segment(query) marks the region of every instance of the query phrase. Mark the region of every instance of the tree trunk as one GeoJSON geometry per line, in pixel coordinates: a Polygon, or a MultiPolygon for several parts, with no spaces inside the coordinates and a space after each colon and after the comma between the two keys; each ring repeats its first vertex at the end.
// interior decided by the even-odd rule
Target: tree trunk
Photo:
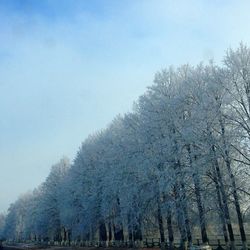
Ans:
{"type": "Polygon", "coordinates": [[[129,243],[129,247],[132,247],[133,245],[133,230],[132,221],[131,214],[129,211],[128,216],[128,235],[129,243]]]}
{"type": "Polygon", "coordinates": [[[220,189],[222,198],[224,215],[225,215],[226,222],[229,234],[231,249],[233,250],[235,249],[234,236],[229,210],[227,202],[227,199],[225,190],[221,174],[217,158],[216,157],[215,147],[216,146],[212,145],[212,150],[214,158],[215,169],[218,180],[218,182],[220,189]]]}
{"type": "MultiPolygon", "coordinates": [[[[192,237],[190,227],[187,210],[186,196],[185,192],[185,188],[183,180],[183,176],[181,171],[181,167],[180,160],[178,157],[178,144],[176,140],[174,138],[175,155],[176,153],[175,160],[174,168],[176,175],[176,182],[174,188],[175,198],[176,202],[177,218],[179,228],[181,236],[180,249],[184,249],[187,250],[187,238],[190,245],[192,245],[192,237]]],[[[173,134],[175,134],[175,129],[173,129],[173,134]]]]}
{"type": "Polygon", "coordinates": [[[141,219],[140,214],[139,216],[135,224],[134,223],[133,231],[134,241],[138,240],[141,241],[142,241],[142,236],[141,223],[141,219]]]}
{"type": "Polygon", "coordinates": [[[225,242],[226,246],[226,249],[229,249],[228,242],[228,232],[227,232],[225,216],[223,211],[225,210],[223,208],[221,196],[220,189],[216,174],[215,173],[214,179],[216,190],[217,197],[218,201],[219,209],[219,216],[221,220],[222,225],[222,229],[225,242]]]}
{"type": "Polygon", "coordinates": [[[114,240],[117,241],[122,241],[124,240],[123,229],[122,224],[117,224],[119,225],[113,225],[114,235],[114,240]]]}
{"type": "Polygon", "coordinates": [[[202,202],[200,190],[200,182],[196,173],[193,176],[195,191],[196,198],[197,202],[197,205],[199,213],[199,217],[200,225],[202,240],[203,243],[208,243],[208,238],[207,234],[206,225],[205,213],[202,202]]]}
{"type": "Polygon", "coordinates": [[[167,212],[167,224],[168,232],[169,246],[169,250],[173,250],[174,248],[174,237],[172,223],[172,218],[171,209],[172,208],[168,207],[167,212]]]}
{"type": "Polygon", "coordinates": [[[183,211],[184,220],[187,234],[188,244],[189,249],[192,245],[192,235],[191,231],[190,222],[188,214],[187,203],[186,196],[186,192],[183,180],[181,180],[181,189],[182,191],[181,200],[183,211]]]}
{"type": "Polygon", "coordinates": [[[134,210],[133,217],[132,226],[133,230],[133,240],[136,241],[142,241],[142,229],[141,227],[142,219],[139,208],[138,199],[134,194],[133,201],[133,205],[132,205],[134,210]]]}
{"type": "Polygon", "coordinates": [[[180,201],[180,196],[177,184],[176,183],[174,189],[175,199],[176,211],[178,227],[180,232],[181,239],[180,244],[180,250],[187,250],[187,234],[185,225],[185,221],[183,212],[180,201]]]}
{"type": "Polygon", "coordinates": [[[203,243],[208,243],[208,239],[206,227],[205,213],[202,202],[201,193],[201,188],[200,181],[198,176],[197,171],[193,165],[190,146],[188,146],[188,150],[189,156],[190,166],[193,170],[193,180],[195,189],[195,193],[197,204],[199,215],[199,219],[201,232],[202,240],[203,243]]]}
{"type": "MultiPolygon", "coordinates": [[[[158,186],[157,196],[157,213],[158,221],[160,236],[161,243],[164,245],[165,239],[164,231],[163,220],[161,208],[161,204],[160,195],[159,187],[158,186]]],[[[158,185],[158,183],[156,184],[158,185]]]]}
{"type": "Polygon", "coordinates": [[[106,242],[107,240],[107,232],[105,222],[101,220],[99,226],[99,241],[102,242],[106,242]]]}
{"type": "Polygon", "coordinates": [[[108,223],[109,239],[109,242],[113,241],[112,240],[112,231],[111,222],[108,223]]]}
{"type": "Polygon", "coordinates": [[[121,214],[120,201],[119,197],[117,197],[117,226],[115,226],[114,234],[115,240],[122,241],[124,241],[123,222],[122,224],[121,214]]]}
{"type": "Polygon", "coordinates": [[[225,128],[222,119],[220,119],[220,122],[222,135],[224,150],[224,157],[225,161],[229,174],[233,191],[234,203],[236,210],[238,221],[240,232],[243,248],[243,250],[247,250],[246,234],[245,233],[242,215],[240,207],[239,199],[238,195],[237,190],[235,179],[231,166],[230,158],[228,149],[227,148],[225,134],[225,128]]]}

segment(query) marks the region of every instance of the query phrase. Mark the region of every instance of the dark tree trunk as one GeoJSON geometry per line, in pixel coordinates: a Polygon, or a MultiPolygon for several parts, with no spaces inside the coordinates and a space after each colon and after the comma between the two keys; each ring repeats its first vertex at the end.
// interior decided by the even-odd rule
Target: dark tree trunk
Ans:
{"type": "Polygon", "coordinates": [[[201,199],[200,186],[200,182],[198,176],[197,178],[197,174],[196,173],[193,177],[195,186],[195,192],[197,203],[199,214],[200,226],[201,230],[202,242],[204,243],[208,243],[208,239],[206,227],[205,211],[204,210],[201,199]]]}
{"type": "Polygon", "coordinates": [[[169,246],[169,250],[173,250],[174,248],[174,237],[172,223],[172,218],[171,209],[172,208],[168,207],[167,214],[167,226],[168,232],[169,246]]]}
{"type": "Polygon", "coordinates": [[[113,225],[114,233],[114,240],[117,241],[123,241],[124,239],[123,229],[121,225],[113,225]]]}
{"type": "Polygon", "coordinates": [[[233,250],[235,249],[234,235],[232,226],[231,221],[228,205],[227,200],[226,194],[222,178],[218,162],[217,157],[216,159],[215,147],[216,146],[212,145],[212,149],[214,157],[215,169],[218,180],[218,183],[220,188],[223,205],[223,209],[226,222],[228,230],[230,242],[231,248],[233,250]]]}
{"type": "Polygon", "coordinates": [[[117,200],[116,209],[116,217],[117,217],[115,221],[116,221],[113,226],[114,232],[114,239],[117,241],[124,241],[123,225],[121,221],[121,216],[120,201],[118,196],[117,200]]]}
{"type": "MultiPolygon", "coordinates": [[[[180,249],[187,249],[187,236],[189,244],[192,244],[192,238],[189,221],[187,211],[187,207],[185,189],[183,179],[184,176],[182,174],[180,160],[178,157],[178,153],[179,149],[177,141],[174,138],[174,147],[175,147],[174,151],[176,155],[175,158],[174,168],[176,175],[176,182],[174,187],[175,199],[176,203],[177,217],[178,225],[180,232],[181,236],[180,249]]],[[[175,134],[175,128],[173,128],[173,134],[175,134]]]]}
{"type": "Polygon", "coordinates": [[[188,214],[187,203],[186,196],[186,192],[183,180],[181,180],[181,189],[182,191],[181,200],[183,211],[184,220],[186,229],[188,242],[188,246],[191,247],[192,245],[192,235],[191,231],[190,222],[188,214]]]}
{"type": "Polygon", "coordinates": [[[109,242],[113,241],[112,240],[112,231],[111,222],[108,223],[109,239],[109,242]]]}
{"type": "Polygon", "coordinates": [[[107,233],[106,226],[104,221],[101,221],[99,225],[99,241],[101,242],[103,242],[107,241],[107,233]]]}
{"type": "Polygon", "coordinates": [[[142,235],[141,224],[142,220],[141,215],[139,209],[138,199],[135,195],[133,198],[133,210],[134,208],[133,214],[134,214],[132,222],[133,234],[133,240],[136,241],[141,241],[142,239],[142,235]]]}
{"type": "Polygon", "coordinates": [[[180,201],[180,196],[178,188],[179,188],[177,184],[176,183],[174,189],[175,199],[176,211],[178,227],[180,232],[181,239],[180,244],[180,250],[186,250],[187,248],[187,234],[185,225],[185,221],[182,208],[180,201]]]}
{"type": "Polygon", "coordinates": [[[142,237],[141,222],[141,218],[139,217],[136,224],[134,225],[133,230],[134,239],[135,241],[138,240],[142,241],[142,237]]]}
{"type": "Polygon", "coordinates": [[[165,241],[164,229],[163,220],[161,208],[160,192],[158,187],[157,198],[157,213],[158,221],[160,236],[161,243],[164,243],[165,241]]]}
{"type": "Polygon", "coordinates": [[[200,181],[198,176],[197,171],[193,165],[193,162],[191,154],[191,149],[189,145],[187,149],[188,150],[190,165],[190,166],[193,170],[193,180],[195,189],[195,193],[197,204],[199,215],[199,219],[201,232],[202,240],[203,243],[208,243],[208,238],[207,234],[206,225],[205,213],[202,202],[201,191],[201,186],[200,181]]]}
{"type": "Polygon", "coordinates": [[[94,241],[95,238],[96,228],[95,229],[93,223],[90,228],[90,240],[93,241],[94,241]]]}
{"type": "Polygon", "coordinates": [[[222,229],[225,242],[226,246],[227,249],[228,247],[228,243],[229,239],[228,238],[228,234],[227,230],[226,223],[222,201],[220,190],[219,184],[217,178],[215,174],[213,181],[214,179],[215,184],[217,197],[218,201],[219,209],[219,214],[221,221],[222,225],[222,229]]]}
{"type": "Polygon", "coordinates": [[[247,250],[247,244],[245,231],[243,221],[238,195],[237,190],[235,179],[231,166],[230,158],[228,149],[227,148],[225,133],[225,129],[224,124],[221,118],[220,117],[220,121],[222,136],[223,140],[224,152],[224,156],[226,164],[229,174],[233,191],[234,203],[236,210],[238,221],[240,232],[243,248],[243,250],[247,250]]]}
{"type": "Polygon", "coordinates": [[[128,235],[129,243],[129,247],[132,247],[133,245],[133,227],[132,220],[130,212],[128,214],[128,235]]]}

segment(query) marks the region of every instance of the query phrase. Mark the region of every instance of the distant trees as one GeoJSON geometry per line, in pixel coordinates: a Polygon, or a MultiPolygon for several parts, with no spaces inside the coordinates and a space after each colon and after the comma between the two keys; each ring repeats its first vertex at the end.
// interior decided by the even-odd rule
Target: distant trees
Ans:
{"type": "Polygon", "coordinates": [[[32,239],[39,240],[49,238],[56,240],[60,240],[61,222],[60,217],[62,212],[61,210],[61,202],[63,202],[64,195],[63,190],[61,185],[65,175],[69,167],[69,161],[67,158],[63,158],[60,162],[52,167],[51,172],[44,183],[39,188],[34,190],[33,193],[28,193],[22,196],[13,204],[9,208],[5,221],[4,234],[6,238],[19,240],[32,239]]]}
{"type": "Polygon", "coordinates": [[[192,245],[194,237],[199,232],[203,243],[208,243],[212,231],[221,232],[229,248],[235,249],[235,230],[240,232],[244,250],[247,249],[245,227],[242,206],[249,199],[249,174],[250,157],[249,153],[250,125],[250,49],[242,44],[235,50],[229,50],[225,58],[223,68],[213,64],[193,66],[184,65],[176,69],[171,68],[160,71],[155,76],[154,84],[139,99],[135,105],[133,112],[115,118],[107,128],[87,138],[82,144],[72,164],[66,158],[53,166],[49,175],[45,182],[31,194],[24,196],[11,205],[5,220],[4,235],[10,239],[26,239],[30,238],[59,241],[73,240],[80,241],[89,241],[97,239],[104,244],[109,241],[122,242],[126,239],[131,245],[148,235],[159,236],[163,248],[168,241],[169,248],[173,249],[173,241],[179,238],[181,248],[185,249],[192,245]]]}
{"type": "Polygon", "coordinates": [[[3,232],[5,225],[5,218],[6,218],[5,214],[0,214],[0,242],[3,238],[4,240],[4,232],[3,232]]]}

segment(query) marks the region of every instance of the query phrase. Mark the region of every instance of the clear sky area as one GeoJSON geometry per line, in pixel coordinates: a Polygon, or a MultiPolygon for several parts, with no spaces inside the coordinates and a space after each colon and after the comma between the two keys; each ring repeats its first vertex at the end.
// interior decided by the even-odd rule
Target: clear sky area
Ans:
{"type": "Polygon", "coordinates": [[[73,160],[82,141],[90,134],[106,126],[118,114],[132,110],[133,103],[146,89],[152,82],[155,73],[165,67],[187,63],[194,64],[212,59],[220,64],[227,48],[236,48],[241,40],[250,46],[250,33],[249,29],[250,19],[250,1],[171,0],[27,0],[0,0],[0,173],[0,212],[6,211],[10,203],[16,200],[19,195],[38,186],[48,176],[51,166],[63,156],[67,156],[73,160]]]}

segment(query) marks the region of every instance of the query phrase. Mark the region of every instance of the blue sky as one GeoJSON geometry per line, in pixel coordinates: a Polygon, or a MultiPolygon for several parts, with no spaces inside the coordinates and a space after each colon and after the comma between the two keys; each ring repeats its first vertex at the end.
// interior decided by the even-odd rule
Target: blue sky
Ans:
{"type": "Polygon", "coordinates": [[[155,72],[170,65],[178,65],[189,62],[193,64],[213,58],[216,62],[220,63],[227,47],[235,47],[242,41],[249,44],[250,40],[249,24],[250,18],[248,12],[250,8],[250,1],[227,1],[133,0],[0,0],[0,157],[1,161],[0,200],[0,212],[6,210],[10,203],[23,193],[39,185],[47,176],[52,165],[65,155],[73,159],[82,141],[91,133],[106,126],[118,114],[131,110],[134,101],[152,83],[155,72]]]}

